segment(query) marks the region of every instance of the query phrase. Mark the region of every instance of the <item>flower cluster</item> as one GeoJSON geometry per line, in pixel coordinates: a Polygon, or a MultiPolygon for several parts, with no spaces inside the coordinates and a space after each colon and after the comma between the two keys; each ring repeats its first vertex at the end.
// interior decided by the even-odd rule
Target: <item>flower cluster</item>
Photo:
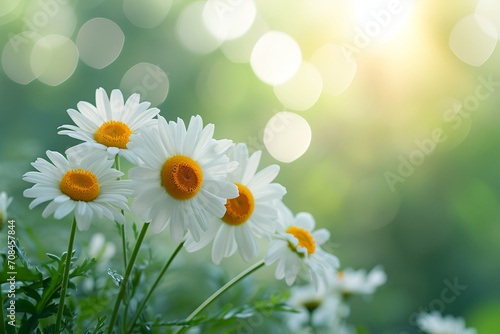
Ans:
{"type": "Polygon", "coordinates": [[[346,320],[350,313],[350,308],[348,302],[351,297],[356,296],[369,296],[374,294],[378,288],[385,283],[387,278],[384,270],[380,267],[375,267],[368,274],[364,269],[356,270],[349,268],[337,272],[337,275],[332,275],[328,276],[327,284],[320,289],[315,289],[312,284],[292,287],[291,294],[288,303],[297,309],[299,313],[288,317],[287,325],[290,329],[299,328],[307,328],[307,326],[313,326],[317,332],[324,330],[329,333],[353,333],[346,320]]]}
{"type": "Polygon", "coordinates": [[[238,252],[244,261],[249,262],[258,256],[258,239],[268,240],[269,247],[263,263],[270,265],[277,262],[275,276],[291,286],[299,275],[311,281],[316,288],[327,286],[329,277],[334,276],[340,261],[334,256],[321,248],[331,235],[326,229],[314,230],[315,222],[311,214],[302,212],[295,216],[281,201],[287,189],[274,181],[279,172],[279,166],[273,165],[260,169],[261,151],[250,153],[244,143],[235,144],[227,139],[218,140],[214,138],[214,124],[203,125],[201,116],[192,116],[188,124],[181,119],[168,121],[146,102],[140,102],[139,94],[134,94],[125,101],[120,90],[113,90],[109,98],[103,88],[96,90],[96,106],[86,102],[78,102],[78,110],[69,109],[68,114],[76,125],[62,125],[59,134],[70,136],[83,142],[67,150],[64,155],[51,151],[46,152],[48,160],[38,158],[32,165],[37,171],[27,172],[22,179],[35,185],[24,191],[24,197],[33,198],[30,209],[49,201],[41,216],[60,219],[72,214],[79,230],[87,230],[96,218],[110,220],[124,225],[126,212],[130,211],[137,215],[157,234],[168,228],[171,240],[180,244],[190,253],[211,246],[212,260],[216,264],[238,252]],[[135,166],[128,171],[128,179],[120,179],[124,175],[119,166],[120,155],[135,166]]]}
{"type": "Polygon", "coordinates": [[[326,228],[313,232],[314,220],[310,214],[300,212],[295,218],[281,201],[286,192],[283,186],[273,182],[279,171],[279,166],[272,165],[258,171],[261,154],[259,150],[250,155],[245,144],[234,144],[229,140],[217,140],[213,138],[214,124],[203,125],[201,116],[193,116],[187,126],[182,119],[168,121],[146,102],[139,103],[139,94],[133,94],[125,103],[120,90],[113,90],[109,98],[103,88],[96,90],[96,106],[86,102],[78,102],[78,111],[69,108],[68,114],[76,125],[64,125],[59,133],[84,141],[66,151],[67,158],[57,152],[46,151],[50,162],[40,158],[31,165],[39,172],[27,172],[23,180],[36,184],[24,192],[25,197],[33,198],[30,208],[50,200],[42,215],[46,217],[52,214],[58,220],[73,212],[80,230],[87,230],[94,216],[124,223],[124,212],[129,210],[126,196],[132,196],[131,210],[151,225],[153,232],[158,233],[169,227],[171,239],[177,243],[185,240],[186,251],[193,252],[212,244],[212,261],[217,264],[237,251],[246,262],[253,260],[258,255],[257,238],[273,238],[266,259],[267,265],[279,261],[275,276],[291,285],[299,272],[307,273],[316,284],[339,266],[338,258],[322,250],[320,246],[330,238],[326,228]],[[119,180],[123,173],[112,167],[116,155],[124,157],[137,166],[129,170],[128,180],[119,180]]]}
{"type": "Polygon", "coordinates": [[[426,333],[431,334],[439,334],[443,333],[456,334],[475,334],[478,332],[473,328],[466,328],[465,322],[463,318],[458,317],[456,318],[449,315],[443,317],[438,311],[434,311],[430,313],[420,313],[417,319],[417,323],[420,329],[426,333]]]}

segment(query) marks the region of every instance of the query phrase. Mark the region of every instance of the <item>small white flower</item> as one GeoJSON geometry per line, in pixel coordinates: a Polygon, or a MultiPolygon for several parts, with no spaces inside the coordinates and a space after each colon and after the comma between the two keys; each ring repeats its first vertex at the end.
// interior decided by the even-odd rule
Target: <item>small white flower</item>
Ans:
{"type": "Polygon", "coordinates": [[[294,217],[290,210],[283,203],[279,204],[282,226],[276,237],[271,243],[265,260],[266,266],[278,261],[275,273],[276,279],[284,279],[288,285],[292,285],[300,272],[308,277],[317,288],[326,285],[328,281],[328,276],[337,269],[339,265],[339,261],[337,257],[324,251],[320,246],[324,244],[330,237],[329,231],[325,229],[313,230],[315,226],[315,221],[311,214],[303,212],[299,213],[294,217]]]}
{"type": "Polygon", "coordinates": [[[467,329],[465,323],[464,319],[459,317],[455,318],[449,315],[443,317],[439,312],[435,311],[431,313],[420,313],[417,319],[417,323],[420,329],[430,334],[476,334],[476,330],[472,328],[467,329]]]}
{"type": "Polygon", "coordinates": [[[374,268],[367,274],[364,269],[355,270],[351,268],[347,268],[344,270],[339,272],[331,278],[330,285],[333,290],[344,295],[352,295],[356,294],[361,295],[370,295],[374,293],[377,288],[385,283],[387,279],[386,273],[384,271],[381,267],[378,266],[374,268]]]}
{"type": "Polygon", "coordinates": [[[65,129],[58,132],[58,134],[66,135],[85,142],[68,149],[67,154],[77,154],[84,157],[88,152],[96,151],[113,159],[117,154],[124,157],[131,162],[137,164],[138,162],[137,158],[127,147],[131,135],[139,133],[156,122],[152,119],[161,111],[156,108],[148,109],[151,103],[147,102],[138,103],[140,98],[139,94],[132,94],[125,103],[121,91],[116,89],[112,91],[109,99],[103,87],[96,90],[96,106],[84,101],[77,103],[78,111],[70,108],[67,112],[70,117],[76,125],[64,125],[59,128],[65,129]]]}
{"type": "Polygon", "coordinates": [[[175,242],[181,242],[184,237],[185,227],[189,230],[195,240],[200,240],[201,230],[206,231],[208,227],[208,220],[213,216],[220,218],[224,216],[226,210],[225,205],[227,199],[238,197],[238,189],[234,184],[226,180],[227,173],[232,171],[238,166],[224,154],[231,145],[230,141],[225,140],[219,141],[213,139],[214,125],[210,124],[204,127],[200,116],[192,117],[187,129],[182,120],[168,122],[160,115],[156,126],[140,135],[133,135],[128,147],[144,162],[140,166],[129,170],[129,178],[134,182],[135,198],[132,204],[132,210],[140,215],[144,221],[151,221],[153,232],[158,233],[169,225],[171,238],[175,242]]]}
{"type": "Polygon", "coordinates": [[[29,207],[31,209],[44,202],[51,201],[41,215],[45,218],[53,214],[55,219],[60,219],[74,212],[79,230],[88,230],[94,215],[104,217],[124,224],[124,217],[120,210],[128,210],[126,197],[132,193],[129,187],[129,181],[116,179],[124,174],[112,168],[113,160],[100,159],[95,155],[90,155],[78,160],[70,155],[67,159],[58,152],[48,151],[46,153],[51,163],[39,157],[32,165],[39,172],[26,172],[22,179],[35,185],[24,191],[24,197],[34,198],[29,207]]]}
{"type": "Polygon", "coordinates": [[[0,229],[6,222],[8,218],[8,214],[7,210],[12,201],[12,197],[8,197],[7,193],[5,192],[1,192],[0,195],[0,229]]]}
{"type": "Polygon", "coordinates": [[[104,264],[108,261],[114,256],[116,252],[116,248],[113,242],[107,241],[105,235],[102,233],[96,233],[92,235],[88,244],[87,251],[89,257],[94,258],[99,261],[99,264],[104,264]]]}
{"type": "Polygon", "coordinates": [[[287,324],[290,329],[294,329],[299,328],[310,323],[316,328],[324,328],[337,329],[341,326],[342,322],[349,314],[349,307],[342,303],[340,296],[334,293],[330,293],[325,289],[318,289],[311,284],[300,286],[295,286],[291,288],[291,295],[287,303],[295,308],[300,313],[289,313],[287,319],[287,324]]]}
{"type": "Polygon", "coordinates": [[[189,252],[197,251],[213,241],[212,252],[212,259],[215,264],[219,264],[223,258],[231,256],[238,250],[242,258],[247,262],[253,259],[258,253],[256,238],[270,235],[275,232],[278,216],[275,202],[281,199],[286,192],[284,187],[276,183],[272,183],[279,171],[279,166],[271,165],[256,173],[261,155],[261,151],[254,152],[250,157],[246,144],[240,143],[232,147],[227,154],[230,159],[236,161],[239,165],[236,170],[228,174],[228,180],[232,182],[237,186],[239,193],[238,197],[226,201],[226,212],[222,218],[214,217],[208,221],[209,229],[202,234],[199,242],[195,241],[191,233],[187,233],[186,248],[189,252]]]}

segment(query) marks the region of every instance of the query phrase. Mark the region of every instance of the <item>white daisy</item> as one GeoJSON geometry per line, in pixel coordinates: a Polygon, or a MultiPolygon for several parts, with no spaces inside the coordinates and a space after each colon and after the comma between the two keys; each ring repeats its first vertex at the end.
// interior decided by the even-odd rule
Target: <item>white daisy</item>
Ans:
{"type": "Polygon", "coordinates": [[[430,334],[476,334],[476,330],[472,328],[467,329],[465,323],[464,319],[459,317],[455,318],[449,315],[443,317],[438,311],[434,311],[431,313],[421,313],[417,319],[417,323],[420,329],[430,334]]]}
{"type": "Polygon", "coordinates": [[[231,256],[238,250],[242,258],[247,262],[253,259],[258,253],[256,238],[270,235],[275,232],[278,215],[275,202],[282,199],[287,190],[279,184],[272,183],[279,171],[279,166],[271,165],[256,173],[261,156],[261,151],[254,152],[250,157],[246,144],[240,143],[232,147],[227,154],[230,159],[236,161],[239,165],[236,170],[228,174],[228,180],[234,183],[238,188],[239,193],[238,197],[226,201],[226,212],[221,219],[214,217],[208,221],[208,230],[202,234],[200,241],[196,242],[191,233],[187,234],[185,247],[190,252],[197,251],[213,241],[212,252],[212,259],[215,264],[219,264],[223,258],[231,256]]]}
{"type": "Polygon", "coordinates": [[[377,288],[385,283],[387,279],[386,273],[384,271],[381,267],[377,266],[368,273],[363,269],[355,270],[351,268],[347,268],[344,270],[339,272],[331,278],[330,285],[333,290],[346,296],[355,295],[370,295],[374,293],[377,288]]]}
{"type": "Polygon", "coordinates": [[[311,323],[316,328],[323,328],[338,329],[342,324],[342,320],[348,316],[350,311],[348,306],[342,303],[340,296],[325,289],[317,289],[311,284],[300,286],[296,286],[292,287],[290,297],[287,303],[298,311],[298,313],[289,313],[287,319],[287,324],[290,329],[300,328],[311,323]]]}
{"type": "Polygon", "coordinates": [[[275,273],[277,279],[284,279],[288,285],[292,285],[300,272],[307,275],[314,285],[318,288],[326,285],[329,275],[337,269],[339,265],[339,261],[337,257],[322,250],[320,246],[326,242],[330,237],[330,233],[325,229],[320,229],[313,232],[315,225],[315,221],[311,214],[303,212],[299,213],[294,217],[289,209],[283,203],[279,204],[282,226],[276,237],[271,243],[265,259],[266,266],[278,261],[275,273]]]}
{"type": "Polygon", "coordinates": [[[146,221],[150,221],[153,232],[158,233],[169,225],[171,237],[175,243],[183,240],[185,227],[189,230],[195,240],[200,240],[200,230],[207,230],[209,217],[214,216],[220,219],[226,212],[225,204],[227,200],[238,196],[238,189],[234,184],[226,180],[227,173],[232,171],[237,167],[237,163],[233,162],[224,154],[231,146],[231,142],[227,140],[218,141],[213,139],[214,125],[209,124],[203,128],[201,116],[192,117],[187,129],[182,120],[168,122],[159,115],[156,126],[138,136],[133,134],[129,147],[143,162],[140,167],[132,168],[129,172],[129,177],[134,183],[136,197],[132,204],[132,210],[137,213],[146,221]]]}
{"type": "Polygon", "coordinates": [[[74,212],[79,230],[87,230],[94,216],[104,217],[124,224],[124,217],[120,210],[128,210],[126,195],[131,195],[129,180],[116,180],[124,174],[110,167],[114,161],[106,159],[100,159],[95,155],[89,155],[80,160],[70,154],[67,159],[58,152],[48,151],[46,153],[51,163],[39,157],[32,165],[39,172],[28,172],[23,176],[23,180],[36,184],[23,192],[25,197],[34,198],[29,207],[31,209],[44,202],[51,201],[41,215],[45,218],[53,213],[55,219],[60,219],[74,212]]]}
{"type": "Polygon", "coordinates": [[[12,200],[12,197],[8,197],[7,193],[5,192],[1,192],[0,195],[0,230],[7,221],[8,217],[7,207],[11,204],[12,200]]]}
{"type": "Polygon", "coordinates": [[[104,89],[100,88],[96,90],[96,106],[84,101],[77,103],[78,111],[70,108],[67,112],[70,117],[76,125],[63,125],[59,128],[65,129],[58,132],[58,134],[66,135],[85,142],[69,149],[66,154],[71,154],[75,153],[81,156],[96,150],[106,155],[110,158],[114,158],[117,154],[124,157],[131,162],[137,164],[138,161],[134,154],[127,149],[131,134],[139,133],[144,129],[155,123],[153,119],[161,110],[154,108],[148,109],[151,103],[147,102],[138,103],[140,98],[139,94],[132,94],[125,103],[121,91],[116,89],[112,91],[109,99],[104,89]]]}

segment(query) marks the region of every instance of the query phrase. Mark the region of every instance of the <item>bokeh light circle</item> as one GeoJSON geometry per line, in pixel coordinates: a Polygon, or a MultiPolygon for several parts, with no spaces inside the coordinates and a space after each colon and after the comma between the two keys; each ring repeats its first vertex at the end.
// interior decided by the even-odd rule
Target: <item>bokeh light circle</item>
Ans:
{"type": "Polygon", "coordinates": [[[12,80],[20,84],[25,85],[36,79],[36,77],[31,68],[31,57],[34,44],[42,37],[34,33],[25,31],[12,37],[5,46],[2,53],[2,67],[6,75],[12,80]]]}
{"type": "Polygon", "coordinates": [[[81,27],[77,37],[76,43],[79,50],[81,60],[89,66],[97,69],[101,69],[109,65],[118,58],[121,52],[125,41],[125,35],[117,24],[110,20],[103,18],[95,18],[88,21],[81,27]]]}
{"type": "Polygon", "coordinates": [[[192,3],[183,10],[178,19],[176,27],[176,33],[183,46],[192,52],[198,54],[207,54],[213,51],[219,47],[220,43],[218,39],[208,32],[207,28],[204,24],[202,15],[205,5],[205,1],[199,1],[192,3]]]}
{"type": "Polygon", "coordinates": [[[497,39],[495,27],[486,19],[478,15],[471,14],[460,20],[453,28],[450,34],[449,41],[449,45],[454,54],[461,60],[466,63],[475,66],[480,66],[485,62],[486,62],[493,52],[497,43],[497,39]]]}
{"type": "Polygon", "coordinates": [[[135,25],[141,28],[153,28],[159,25],[163,21],[170,11],[172,0],[143,0],[139,1],[135,0],[124,0],[123,5],[123,11],[127,18],[135,25]]]}
{"type": "Polygon", "coordinates": [[[78,63],[78,51],[76,45],[69,39],[63,36],[57,35],[48,35],[38,40],[33,47],[31,58],[31,68],[37,79],[46,84],[52,86],[56,86],[67,80],[74,72],[78,63]]]}
{"type": "Polygon", "coordinates": [[[258,40],[253,49],[250,60],[251,67],[258,78],[265,83],[271,85],[278,85],[292,78],[298,70],[302,61],[302,55],[300,47],[292,37],[285,33],[277,31],[270,31],[265,34],[258,40]]]}
{"type": "Polygon", "coordinates": [[[4,1],[0,7],[0,25],[7,23],[15,19],[21,12],[18,7],[21,1],[22,0],[12,0],[8,1],[4,1]]]}
{"type": "Polygon", "coordinates": [[[264,20],[261,17],[257,16],[254,21],[252,25],[246,33],[242,36],[236,39],[224,41],[220,46],[222,53],[231,61],[235,63],[246,63],[250,62],[251,54],[254,46],[262,35],[269,31],[268,27],[264,20]]]}
{"type": "Polygon", "coordinates": [[[333,96],[338,96],[344,92],[351,84],[357,71],[357,62],[350,52],[342,46],[334,44],[325,44],[316,51],[312,56],[311,61],[316,67],[322,75],[323,87],[323,91],[327,94],[333,96]]]}
{"type": "Polygon", "coordinates": [[[264,130],[263,141],[267,150],[276,160],[287,163],[294,161],[303,155],[309,147],[312,135],[310,126],[304,118],[294,113],[284,111],[276,114],[268,121],[264,130]]]}
{"type": "Polygon", "coordinates": [[[207,0],[203,12],[203,20],[208,30],[213,36],[222,41],[234,39],[240,37],[248,31],[255,19],[257,10],[253,0],[235,1],[207,0]]]}
{"type": "Polygon", "coordinates": [[[316,103],[322,92],[322,79],[321,75],[314,65],[308,62],[304,61],[301,65],[296,74],[289,80],[282,84],[274,86],[274,93],[283,105],[290,109],[297,110],[306,110],[312,107],[316,103]]]}
{"type": "Polygon", "coordinates": [[[158,105],[166,99],[169,89],[169,80],[165,72],[157,66],[149,63],[140,63],[135,65],[126,72],[121,81],[120,85],[120,89],[130,95],[134,93],[139,93],[141,97],[141,101],[148,101],[154,106],[158,105]]]}
{"type": "Polygon", "coordinates": [[[60,35],[69,38],[72,36],[76,28],[77,22],[77,17],[72,5],[70,5],[68,1],[57,1],[28,1],[23,17],[24,29],[34,32],[43,36],[52,35],[60,35]]]}
{"type": "MultiPolygon", "coordinates": [[[[475,14],[489,21],[493,26],[496,32],[491,36],[495,38],[500,39],[500,1],[496,0],[480,0],[477,4],[475,14]]],[[[489,34],[492,33],[488,25],[485,28],[485,32],[489,34]]],[[[483,21],[479,21],[481,28],[483,21]]]]}

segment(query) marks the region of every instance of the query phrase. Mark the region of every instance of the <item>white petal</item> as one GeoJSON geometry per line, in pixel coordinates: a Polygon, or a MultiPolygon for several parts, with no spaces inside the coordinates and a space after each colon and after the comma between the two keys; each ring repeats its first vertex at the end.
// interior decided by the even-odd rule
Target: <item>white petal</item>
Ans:
{"type": "Polygon", "coordinates": [[[198,143],[198,138],[203,126],[201,116],[195,116],[190,118],[191,119],[186,132],[185,140],[183,144],[183,148],[182,153],[188,156],[192,156],[194,152],[195,148],[198,143]]]}
{"type": "Polygon", "coordinates": [[[261,186],[267,184],[271,183],[276,177],[279,172],[279,166],[277,165],[271,165],[262,170],[255,175],[246,185],[250,188],[256,188],[261,186]]]}
{"type": "Polygon", "coordinates": [[[327,230],[323,228],[313,232],[312,235],[316,244],[321,245],[328,241],[330,237],[330,232],[327,230]]]}
{"type": "Polygon", "coordinates": [[[246,223],[235,228],[235,235],[236,241],[238,245],[239,252],[243,259],[248,262],[252,259],[257,256],[258,251],[257,246],[255,239],[251,230],[246,223]]]}
{"type": "Polygon", "coordinates": [[[303,228],[309,231],[313,230],[315,226],[315,221],[313,217],[310,213],[304,212],[300,212],[296,215],[295,220],[295,225],[299,227],[303,228]]]}
{"type": "Polygon", "coordinates": [[[110,100],[110,105],[115,117],[119,116],[115,119],[122,120],[122,119],[119,114],[123,113],[124,101],[123,96],[120,90],[116,89],[115,89],[111,91],[110,100]]]}
{"type": "Polygon", "coordinates": [[[81,231],[85,231],[89,229],[92,219],[93,215],[93,211],[83,202],[78,202],[76,206],[75,215],[78,228],[81,231]]]}
{"type": "Polygon", "coordinates": [[[54,214],[54,218],[56,219],[60,219],[64,217],[70,213],[72,211],[73,211],[76,205],[74,201],[66,201],[62,203],[61,203],[55,211],[54,214]]]}
{"type": "Polygon", "coordinates": [[[106,117],[106,120],[112,120],[113,118],[111,108],[108,97],[104,89],[100,88],[96,90],[96,105],[97,109],[105,113],[106,117]]]}
{"type": "Polygon", "coordinates": [[[64,156],[58,152],[52,151],[46,151],[46,153],[49,158],[52,162],[57,168],[59,170],[65,172],[69,169],[69,165],[68,162],[64,156]]]}

